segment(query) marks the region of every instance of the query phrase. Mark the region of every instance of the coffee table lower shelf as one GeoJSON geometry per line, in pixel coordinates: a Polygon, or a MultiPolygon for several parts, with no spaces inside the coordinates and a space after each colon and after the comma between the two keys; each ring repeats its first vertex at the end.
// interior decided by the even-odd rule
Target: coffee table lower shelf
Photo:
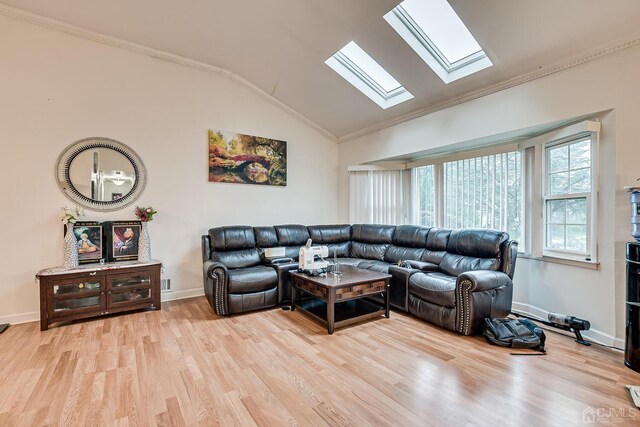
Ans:
{"type": "MultiPolygon", "coordinates": [[[[362,298],[353,300],[341,302],[335,304],[335,318],[334,327],[337,328],[361,322],[373,318],[377,318],[386,314],[386,309],[378,303],[362,298]]],[[[313,298],[301,300],[296,302],[295,308],[300,309],[325,326],[328,326],[327,313],[327,303],[321,300],[313,298]]]]}

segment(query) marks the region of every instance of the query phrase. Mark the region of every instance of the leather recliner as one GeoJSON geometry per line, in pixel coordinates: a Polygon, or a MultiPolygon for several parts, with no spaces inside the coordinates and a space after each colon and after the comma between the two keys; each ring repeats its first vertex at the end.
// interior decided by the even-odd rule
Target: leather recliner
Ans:
{"type": "Polygon", "coordinates": [[[263,265],[256,243],[253,227],[243,226],[212,228],[207,235],[203,236],[204,286],[206,296],[217,315],[240,313],[247,311],[275,306],[278,298],[278,274],[272,267],[263,265]]]}
{"type": "MultiPolygon", "coordinates": [[[[512,296],[512,282],[517,252],[517,243],[509,240],[508,233],[490,230],[463,229],[450,231],[446,248],[435,268],[430,266],[410,275],[408,282],[408,304],[410,313],[424,320],[465,335],[471,335],[479,331],[484,317],[499,318],[507,316],[511,312],[512,296]]],[[[439,254],[431,260],[437,261],[439,254]]]]}

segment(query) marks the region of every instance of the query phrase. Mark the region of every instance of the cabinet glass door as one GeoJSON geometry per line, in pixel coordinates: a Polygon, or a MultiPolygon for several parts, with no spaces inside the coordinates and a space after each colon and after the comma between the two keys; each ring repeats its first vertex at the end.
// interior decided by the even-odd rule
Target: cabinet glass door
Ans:
{"type": "Polygon", "coordinates": [[[130,305],[149,304],[152,298],[151,281],[151,271],[145,271],[134,275],[115,275],[109,279],[107,306],[110,308],[130,305]]]}
{"type": "Polygon", "coordinates": [[[112,292],[110,295],[110,305],[127,304],[134,305],[143,302],[148,302],[151,298],[151,288],[146,288],[144,289],[129,289],[124,292],[112,292]]]}
{"type": "Polygon", "coordinates": [[[88,311],[99,310],[104,307],[104,299],[102,295],[102,283],[100,278],[87,280],[58,282],[53,284],[50,289],[51,295],[51,303],[49,309],[51,317],[62,317],[82,312],[88,311]]]}
{"type": "Polygon", "coordinates": [[[151,282],[151,275],[146,273],[133,276],[129,276],[115,277],[111,279],[110,289],[113,291],[117,291],[122,290],[129,288],[137,288],[141,287],[150,286],[151,282]]]}

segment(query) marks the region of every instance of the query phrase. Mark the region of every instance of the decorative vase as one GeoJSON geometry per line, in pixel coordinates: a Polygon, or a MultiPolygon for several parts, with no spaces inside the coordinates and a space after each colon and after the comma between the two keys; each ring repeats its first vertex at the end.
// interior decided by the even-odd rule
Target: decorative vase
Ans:
{"type": "Polygon", "coordinates": [[[78,260],[77,242],[75,234],[73,231],[73,224],[69,222],[66,226],[66,233],[64,239],[64,268],[74,268],[79,265],[78,260]]]}
{"type": "Polygon", "coordinates": [[[143,262],[147,262],[151,261],[151,249],[150,238],[148,228],[148,222],[143,220],[142,224],[141,231],[139,239],[138,254],[138,261],[143,262]]]}

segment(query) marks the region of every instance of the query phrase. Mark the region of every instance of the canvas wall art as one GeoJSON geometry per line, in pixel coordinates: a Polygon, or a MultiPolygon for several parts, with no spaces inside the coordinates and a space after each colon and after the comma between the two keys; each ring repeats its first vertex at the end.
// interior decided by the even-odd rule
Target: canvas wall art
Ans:
{"type": "Polygon", "coordinates": [[[214,182],[287,186],[287,143],[284,141],[218,130],[209,130],[209,181],[214,182]]]}

